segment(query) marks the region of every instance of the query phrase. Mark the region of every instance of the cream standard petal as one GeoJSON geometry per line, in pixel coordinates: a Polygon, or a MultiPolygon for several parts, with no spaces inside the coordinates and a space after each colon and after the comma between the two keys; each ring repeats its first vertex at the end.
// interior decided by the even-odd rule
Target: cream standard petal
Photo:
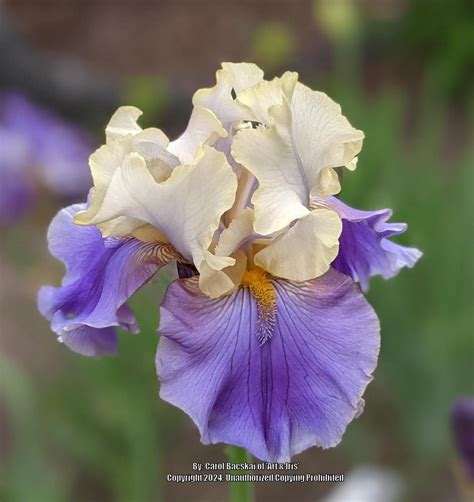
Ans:
{"type": "Polygon", "coordinates": [[[234,90],[237,94],[246,89],[258,83],[263,79],[264,73],[255,63],[237,63],[225,62],[221,65],[224,70],[230,74],[234,90]]]}
{"type": "Polygon", "coordinates": [[[213,269],[206,261],[203,261],[200,268],[199,285],[201,291],[211,298],[217,298],[229,294],[235,290],[240,284],[242,277],[246,271],[247,259],[246,255],[241,250],[232,255],[233,264],[218,270],[213,269]]]}
{"type": "MultiPolygon", "coordinates": [[[[152,176],[143,158],[138,153],[131,153],[125,159],[121,167],[115,171],[103,202],[96,213],[88,211],[76,214],[76,223],[90,225],[102,223],[122,216],[126,216],[155,226],[174,246],[186,259],[192,259],[199,271],[202,262],[207,256],[213,235],[218,227],[222,214],[232,206],[237,186],[237,179],[223,154],[205,146],[198,162],[195,166],[178,166],[164,183],[157,183],[152,176]]],[[[208,261],[211,268],[218,269],[234,264],[234,259],[226,257],[212,256],[208,261]]]]}
{"type": "Polygon", "coordinates": [[[244,108],[234,99],[233,92],[237,94],[246,89],[262,81],[264,75],[262,70],[254,64],[248,63],[222,63],[222,69],[217,71],[216,76],[216,85],[211,88],[201,89],[196,92],[193,97],[193,105],[206,108],[212,111],[219,119],[224,124],[231,122],[243,120],[251,120],[251,116],[248,109],[244,108]]]}
{"type": "MultiPolygon", "coordinates": [[[[173,168],[179,165],[179,160],[172,154],[166,150],[169,143],[167,136],[160,130],[156,128],[142,129],[137,122],[142,113],[139,109],[131,106],[123,106],[116,111],[111,118],[106,128],[107,143],[94,152],[90,157],[89,164],[94,182],[94,186],[90,193],[88,214],[90,218],[98,211],[101,206],[108,188],[116,170],[120,168],[126,156],[132,152],[137,152],[146,160],[148,168],[155,181],[163,181],[169,177],[173,168]]],[[[120,236],[129,235],[136,229],[143,225],[143,222],[126,216],[121,216],[115,220],[102,223],[98,226],[104,237],[113,235],[120,236]]]]}
{"type": "Polygon", "coordinates": [[[229,256],[242,246],[242,244],[250,239],[260,237],[253,230],[254,213],[252,208],[246,208],[232,221],[228,227],[223,230],[219,238],[215,251],[216,256],[229,256]]]}
{"type": "MultiPolygon", "coordinates": [[[[355,158],[361,150],[365,133],[352,127],[348,120],[341,112],[341,107],[324,93],[315,91],[299,83],[296,87],[291,104],[292,116],[292,137],[294,141],[296,150],[303,166],[310,186],[315,195],[323,194],[326,189],[320,178],[320,173],[325,169],[346,166],[354,170],[356,165],[355,158]]],[[[339,185],[337,191],[341,190],[339,185]]]]}
{"type": "Polygon", "coordinates": [[[270,128],[246,129],[239,132],[234,140],[232,154],[236,160],[252,172],[260,182],[252,200],[255,210],[255,228],[258,233],[268,235],[283,228],[296,219],[308,214],[309,200],[310,194],[325,195],[336,193],[340,190],[339,180],[332,168],[347,165],[353,166],[352,162],[362,145],[363,133],[353,128],[342,114],[339,106],[324,94],[313,91],[297,82],[290,102],[284,100],[283,105],[271,108],[269,112],[273,124],[270,128]]]}
{"type": "Polygon", "coordinates": [[[339,246],[338,240],[342,230],[342,222],[338,215],[332,210],[319,208],[314,210],[307,216],[299,220],[289,229],[277,237],[272,243],[256,254],[254,258],[255,264],[275,276],[296,281],[306,281],[322,275],[329,269],[331,262],[337,257],[339,246]]]}
{"type": "Polygon", "coordinates": [[[177,157],[168,152],[167,148],[169,144],[169,139],[160,129],[154,128],[148,128],[141,131],[133,137],[133,149],[148,161],[156,160],[158,159],[165,162],[172,167],[176,167],[179,163],[177,157]]]}
{"type": "Polygon", "coordinates": [[[138,125],[137,120],[144,113],[137,108],[132,106],[122,106],[113,114],[106,128],[106,132],[107,144],[112,143],[116,140],[129,140],[131,135],[131,149],[137,152],[149,161],[158,159],[167,163],[170,167],[174,167],[179,164],[178,159],[166,150],[169,143],[169,139],[164,132],[157,128],[149,128],[143,129],[138,125]]]}
{"type": "Polygon", "coordinates": [[[184,133],[177,139],[171,142],[168,147],[168,151],[175,155],[184,164],[192,164],[200,147],[204,145],[212,145],[220,137],[224,138],[228,135],[221,123],[212,111],[202,107],[194,107],[187,127],[184,133]]]}
{"type": "Polygon", "coordinates": [[[89,207],[88,212],[91,214],[98,210],[104,198],[110,183],[116,171],[122,164],[126,156],[132,152],[133,146],[131,137],[116,139],[112,140],[107,144],[100,147],[89,157],[89,164],[94,186],[91,190],[89,196],[89,207]]]}
{"type": "Polygon", "coordinates": [[[271,128],[251,129],[242,130],[237,134],[232,147],[232,154],[236,161],[243,165],[257,178],[259,185],[252,198],[255,214],[254,228],[257,233],[264,235],[269,235],[286,227],[294,220],[309,214],[306,202],[307,187],[303,171],[298,168],[291,142],[291,138],[287,138],[288,123],[290,120],[289,107],[282,106],[276,108],[272,116],[277,117],[276,110],[279,118],[271,128]]]}
{"type": "Polygon", "coordinates": [[[144,225],[143,221],[125,216],[121,216],[112,220],[101,223],[97,225],[102,234],[103,238],[114,236],[119,237],[123,237],[128,236],[144,225]]]}
{"type": "MultiPolygon", "coordinates": [[[[89,207],[86,213],[91,217],[100,209],[115,173],[122,165],[126,156],[134,151],[134,137],[128,136],[111,140],[106,144],[97,149],[89,158],[89,163],[94,185],[89,194],[89,207]]],[[[127,235],[144,223],[123,216],[115,221],[109,221],[99,226],[104,237],[112,235],[127,235]]],[[[147,166],[156,181],[162,181],[171,175],[172,166],[166,164],[163,160],[156,158],[148,161],[147,166]]]]}
{"type": "Polygon", "coordinates": [[[106,134],[107,142],[128,135],[134,135],[142,131],[142,128],[138,125],[137,120],[144,112],[133,106],[120,106],[112,116],[106,128],[106,134]]]}
{"type": "Polygon", "coordinates": [[[113,236],[116,237],[125,237],[132,236],[144,242],[158,242],[167,243],[170,241],[154,227],[151,225],[143,222],[143,221],[125,216],[121,216],[114,219],[97,225],[104,238],[113,236]]]}
{"type": "Polygon", "coordinates": [[[193,102],[194,106],[202,107],[210,110],[218,117],[222,124],[226,124],[237,121],[247,119],[248,111],[244,109],[236,103],[232,96],[233,84],[231,75],[226,71],[222,69],[217,71],[216,76],[217,83],[213,88],[207,89],[200,89],[193,95],[193,102]]]}
{"type": "Polygon", "coordinates": [[[247,208],[226,228],[221,233],[213,254],[208,251],[205,255],[206,261],[203,262],[200,269],[199,287],[208,296],[212,298],[216,298],[230,293],[237,288],[246,269],[247,262],[247,258],[244,252],[238,249],[247,241],[253,238],[253,209],[247,208]],[[224,268],[219,267],[213,268],[211,265],[216,256],[220,264],[222,259],[226,257],[230,257],[235,262],[224,268]]]}
{"type": "Polygon", "coordinates": [[[263,81],[239,93],[235,100],[249,110],[250,120],[262,123],[269,126],[273,120],[269,112],[272,107],[278,105],[282,105],[285,99],[290,101],[296,84],[298,79],[298,74],[295,72],[285,72],[282,77],[276,77],[270,81],[263,81]]]}

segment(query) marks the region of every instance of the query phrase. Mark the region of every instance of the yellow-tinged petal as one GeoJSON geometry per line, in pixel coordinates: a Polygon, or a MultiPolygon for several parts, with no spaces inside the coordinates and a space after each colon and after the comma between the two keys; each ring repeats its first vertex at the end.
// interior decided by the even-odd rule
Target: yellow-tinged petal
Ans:
{"type": "Polygon", "coordinates": [[[239,285],[247,267],[247,257],[241,250],[232,255],[233,256],[234,264],[219,270],[213,269],[206,261],[202,262],[199,279],[199,287],[203,293],[212,298],[217,298],[232,293],[239,285]]]}
{"type": "Polygon", "coordinates": [[[259,185],[252,198],[255,215],[254,227],[256,232],[262,235],[269,235],[286,227],[294,220],[309,214],[309,210],[306,205],[306,190],[304,173],[297,166],[290,138],[284,142],[281,137],[286,133],[287,123],[290,119],[288,107],[276,107],[280,113],[278,119],[271,128],[251,129],[244,129],[237,134],[232,148],[232,155],[239,163],[243,165],[257,178],[259,185]]]}
{"type": "Polygon", "coordinates": [[[183,164],[193,164],[201,146],[206,145],[212,146],[219,137],[226,137],[227,133],[219,120],[213,112],[205,108],[196,106],[193,110],[187,127],[184,133],[177,139],[171,142],[168,146],[168,151],[175,155],[183,164]]]}
{"type": "Polygon", "coordinates": [[[112,116],[106,128],[106,136],[108,145],[116,140],[127,141],[131,151],[135,151],[144,157],[146,161],[157,159],[167,163],[170,167],[174,167],[179,164],[178,159],[166,150],[169,143],[169,139],[164,132],[157,128],[149,128],[143,129],[138,125],[137,120],[144,113],[137,108],[132,106],[121,106],[112,116]]]}
{"type": "Polygon", "coordinates": [[[325,168],[321,170],[319,178],[319,187],[317,191],[315,190],[311,191],[310,195],[310,199],[315,196],[321,198],[332,195],[339,192],[341,187],[340,182],[339,176],[335,169],[331,168],[325,168]]]}
{"type": "MultiPolygon", "coordinates": [[[[106,128],[107,143],[96,150],[89,158],[89,163],[95,187],[91,190],[89,210],[87,211],[89,218],[99,210],[116,170],[120,168],[126,156],[133,152],[139,153],[147,162],[147,166],[155,181],[162,181],[169,177],[173,168],[180,163],[178,159],[166,150],[169,143],[167,136],[160,130],[155,128],[142,129],[137,122],[142,113],[139,109],[132,106],[123,106],[116,111],[111,118],[106,128]]],[[[143,225],[143,222],[126,216],[122,216],[112,221],[108,221],[98,225],[104,237],[113,235],[120,236],[129,235],[137,228],[143,225]]],[[[77,222],[82,217],[78,217],[77,222]]]]}
{"type": "Polygon", "coordinates": [[[299,220],[285,232],[275,238],[273,242],[256,254],[254,258],[255,264],[275,276],[296,281],[306,281],[322,275],[329,269],[330,265],[338,254],[339,244],[338,240],[342,230],[342,221],[335,211],[318,207],[305,217],[299,220]]]}
{"type": "MultiPolygon", "coordinates": [[[[117,169],[119,169],[127,155],[131,153],[133,146],[131,136],[125,138],[110,140],[109,143],[98,148],[89,158],[89,164],[94,186],[91,190],[89,196],[89,207],[87,211],[90,216],[98,211],[103,201],[108,188],[117,169]]],[[[77,216],[73,219],[77,223],[77,216]]]]}
{"type": "Polygon", "coordinates": [[[258,83],[263,79],[264,73],[255,63],[237,63],[225,62],[220,66],[231,75],[232,83],[235,92],[237,93],[258,83]]]}
{"type": "Polygon", "coordinates": [[[155,128],[147,128],[134,136],[132,140],[133,150],[141,155],[147,162],[148,167],[155,180],[159,182],[166,180],[170,175],[173,169],[180,164],[179,159],[167,150],[169,143],[168,137],[159,129],[155,128]]]}
{"type": "Polygon", "coordinates": [[[122,237],[131,235],[138,229],[145,224],[140,220],[124,216],[120,216],[112,220],[101,223],[97,225],[98,229],[100,230],[104,238],[112,236],[122,237]]]}
{"type": "Polygon", "coordinates": [[[142,131],[142,128],[138,125],[137,120],[143,113],[141,110],[133,106],[120,106],[112,116],[106,128],[106,134],[107,142],[128,135],[134,135],[142,131]]]}
{"type": "MultiPolygon", "coordinates": [[[[100,147],[89,157],[89,164],[94,184],[89,197],[89,207],[86,211],[89,218],[99,211],[111,182],[116,172],[122,165],[127,155],[134,151],[134,138],[128,134],[127,136],[110,140],[107,144],[100,147]]],[[[104,237],[112,235],[126,235],[144,223],[132,220],[124,216],[116,221],[110,221],[99,226],[104,237]]],[[[155,180],[162,180],[168,177],[172,168],[159,159],[149,160],[148,167],[155,180]]],[[[84,215],[81,216],[77,215],[73,220],[79,224],[84,215]]]]}
{"type": "Polygon", "coordinates": [[[247,264],[247,258],[244,252],[239,249],[246,240],[252,238],[253,230],[253,209],[247,208],[225,229],[221,232],[217,245],[215,246],[214,253],[207,251],[204,256],[206,260],[201,263],[200,272],[199,285],[201,290],[207,295],[214,298],[229,294],[239,286],[242,277],[245,272],[247,264]],[[227,266],[221,267],[225,260],[231,260],[227,266]]]}
{"type": "Polygon", "coordinates": [[[113,236],[120,237],[132,236],[144,242],[154,242],[169,243],[169,240],[155,227],[140,220],[133,218],[120,216],[112,220],[101,223],[97,225],[104,238],[113,236]]]}
{"type": "Polygon", "coordinates": [[[358,161],[358,157],[354,157],[351,161],[346,164],[345,167],[350,170],[353,171],[356,169],[358,161]]]}
{"type": "Polygon", "coordinates": [[[342,114],[339,106],[323,93],[314,91],[297,82],[290,101],[283,99],[283,105],[269,108],[269,115],[272,122],[271,128],[245,129],[237,134],[232,147],[233,157],[255,175],[259,182],[259,186],[252,199],[255,210],[255,229],[259,234],[268,235],[286,227],[294,220],[308,214],[310,194],[322,196],[332,195],[340,190],[339,180],[333,168],[346,165],[352,168],[356,165],[353,160],[360,150],[364,136],[362,132],[353,128],[342,114]]]}
{"type": "Polygon", "coordinates": [[[164,183],[157,183],[150,172],[143,157],[134,152],[126,156],[120,168],[115,171],[105,196],[98,208],[77,213],[75,222],[79,224],[90,225],[98,224],[126,216],[154,226],[161,232],[186,259],[193,260],[195,265],[199,269],[203,260],[208,260],[211,268],[218,269],[234,264],[234,259],[227,257],[216,257],[207,251],[211,244],[213,236],[218,227],[222,214],[232,206],[237,188],[237,179],[223,154],[208,147],[204,147],[197,164],[193,166],[179,166],[173,170],[170,177],[164,183]]]}
{"type": "Polygon", "coordinates": [[[174,167],[179,164],[178,159],[167,151],[169,140],[167,136],[159,128],[148,128],[141,131],[133,136],[133,150],[135,151],[145,158],[145,160],[149,161],[158,159],[167,163],[169,166],[174,167]]]}
{"type": "Polygon", "coordinates": [[[320,178],[321,171],[325,169],[346,166],[355,167],[353,160],[361,150],[364,137],[364,132],[353,128],[341,111],[341,107],[324,93],[311,90],[302,84],[298,83],[295,88],[291,105],[292,121],[291,128],[296,150],[298,154],[307,177],[310,188],[316,194],[327,190],[320,178]]]}
{"type": "Polygon", "coordinates": [[[217,71],[216,76],[217,84],[212,88],[200,89],[193,95],[193,106],[205,108],[213,112],[223,124],[246,119],[249,111],[243,109],[232,97],[233,84],[231,75],[226,71],[222,69],[217,71]]]}
{"type": "Polygon", "coordinates": [[[247,208],[238,215],[236,219],[232,221],[228,227],[222,231],[215,249],[215,256],[228,256],[235,252],[248,239],[253,236],[253,227],[254,213],[252,208],[247,208]]]}
{"type": "Polygon", "coordinates": [[[93,152],[89,158],[89,164],[96,191],[100,191],[108,186],[116,170],[122,163],[126,155],[132,152],[133,146],[131,138],[121,139],[111,140],[109,144],[103,145],[93,152]]]}
{"type": "Polygon", "coordinates": [[[263,81],[241,92],[237,96],[236,101],[247,107],[252,121],[256,121],[264,124],[269,125],[273,120],[269,112],[272,107],[278,105],[282,105],[285,99],[291,102],[291,97],[298,79],[298,74],[295,72],[285,72],[282,77],[276,77],[270,81],[263,81]]]}
{"type": "Polygon", "coordinates": [[[251,115],[248,110],[240,105],[234,98],[232,91],[237,94],[246,89],[262,81],[264,75],[262,70],[254,64],[248,63],[222,63],[222,69],[216,72],[216,84],[213,88],[200,89],[193,95],[193,102],[194,106],[204,107],[212,111],[219,119],[224,124],[231,122],[242,120],[251,120],[251,115]]]}
{"type": "Polygon", "coordinates": [[[135,229],[131,234],[134,237],[144,242],[156,242],[169,243],[169,241],[166,236],[165,236],[155,227],[149,224],[145,224],[135,229]]]}

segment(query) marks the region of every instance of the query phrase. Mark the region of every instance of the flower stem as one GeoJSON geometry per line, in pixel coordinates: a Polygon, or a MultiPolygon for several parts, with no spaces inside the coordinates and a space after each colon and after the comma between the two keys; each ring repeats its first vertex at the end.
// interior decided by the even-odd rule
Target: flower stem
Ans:
{"type": "MultiPolygon", "coordinates": [[[[255,494],[253,482],[237,482],[229,482],[229,486],[230,502],[253,502],[255,499],[255,494]]],[[[252,462],[252,457],[246,450],[229,444],[225,449],[225,452],[230,462],[234,464],[248,463],[252,462]]],[[[243,470],[232,470],[231,474],[243,474],[248,473],[251,471],[243,470]]]]}

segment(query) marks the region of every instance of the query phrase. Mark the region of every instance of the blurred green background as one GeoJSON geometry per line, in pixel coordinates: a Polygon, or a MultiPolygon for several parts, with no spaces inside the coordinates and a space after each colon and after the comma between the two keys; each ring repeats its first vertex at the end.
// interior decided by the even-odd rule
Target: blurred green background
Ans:
{"type": "MultiPolygon", "coordinates": [[[[144,125],[153,124],[174,135],[186,124],[194,88],[212,85],[220,61],[254,61],[263,67],[268,77],[288,69],[298,71],[303,82],[337,100],[353,125],[365,131],[366,139],[356,172],[345,174],[341,199],[361,209],[394,208],[394,221],[408,222],[409,228],[398,242],[418,247],[425,253],[418,265],[388,282],[375,278],[367,296],[380,317],[382,328],[381,355],[373,383],[367,388],[365,413],[349,427],[340,447],[324,451],[314,448],[297,457],[306,472],[350,472],[354,467],[369,464],[388,468],[400,475],[403,485],[402,501],[461,501],[456,485],[456,453],[452,446],[449,413],[456,396],[474,394],[473,239],[474,189],[474,3],[467,0],[314,1],[294,0],[267,2],[188,1],[90,2],[49,0],[43,4],[25,0],[4,2],[0,15],[28,48],[28,55],[45,57],[48,65],[78,64],[84,81],[54,78],[50,87],[15,74],[12,58],[0,57],[1,87],[17,89],[91,131],[100,143],[108,116],[118,104],[133,104],[145,110],[144,125]]],[[[48,223],[64,201],[43,192],[34,210],[19,222],[2,227],[1,271],[0,402],[0,501],[5,502],[146,502],[168,500],[227,501],[225,485],[169,485],[164,474],[190,472],[192,461],[224,461],[222,446],[202,447],[196,430],[185,415],[159,400],[154,358],[157,342],[158,305],[167,285],[166,273],[137,294],[131,302],[142,328],[139,335],[120,334],[120,353],[115,359],[86,359],[58,344],[48,325],[36,312],[35,293],[42,283],[58,283],[63,269],[47,253],[45,236],[48,223]]],[[[327,484],[297,485],[258,485],[258,501],[320,500],[334,488],[327,484]]],[[[12,38],[1,51],[13,51],[12,38]]]]}

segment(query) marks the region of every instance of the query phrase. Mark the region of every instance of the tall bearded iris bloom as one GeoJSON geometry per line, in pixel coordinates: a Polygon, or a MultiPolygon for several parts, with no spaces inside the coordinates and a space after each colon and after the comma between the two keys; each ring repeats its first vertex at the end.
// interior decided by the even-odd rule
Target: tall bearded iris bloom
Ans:
{"type": "Polygon", "coordinates": [[[171,142],[159,128],[142,129],[137,122],[141,112],[133,107],[121,107],[106,126],[106,143],[89,158],[94,185],[87,203],[62,210],[51,224],[48,237],[51,253],[66,264],[67,272],[60,288],[44,287],[39,292],[39,308],[61,340],[78,353],[95,356],[117,352],[116,325],[135,333],[139,329],[126,301],[166,263],[175,261],[180,278],[172,283],[161,306],[160,337],[156,360],[161,398],[184,410],[197,425],[203,443],[224,442],[244,447],[261,460],[284,461],[313,445],[329,448],[338,444],[349,422],[364,410],[362,396],[376,366],[379,348],[379,321],[357,285],[367,288],[370,275],[395,276],[402,267],[413,266],[422,253],[393,243],[389,238],[404,231],[406,226],[387,222],[390,210],[362,211],[349,207],[334,196],[341,190],[336,168],[355,169],[364,134],[353,128],[332,99],[299,83],[294,72],[267,82],[257,65],[223,63],[213,88],[196,91],[193,111],[184,134],[171,142]]]}

